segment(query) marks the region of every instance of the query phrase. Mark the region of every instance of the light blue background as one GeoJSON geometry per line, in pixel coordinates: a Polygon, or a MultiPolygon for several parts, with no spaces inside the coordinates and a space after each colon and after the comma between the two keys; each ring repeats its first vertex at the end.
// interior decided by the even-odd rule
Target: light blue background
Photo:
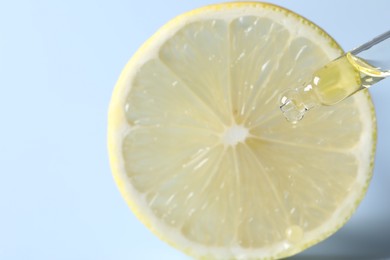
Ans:
{"type": "MultiPolygon", "coordinates": [[[[209,0],[189,1],[178,0],[150,1],[117,0],[101,1],[0,0],[0,223],[0,259],[14,260],[19,259],[95,259],[168,259],[172,260],[189,258],[157,239],[135,218],[121,197],[112,179],[108,163],[106,147],[106,113],[112,89],[124,65],[141,44],[162,25],[175,16],[190,9],[217,2],[209,0]]],[[[307,251],[294,259],[344,259],[381,259],[390,258],[390,177],[389,173],[390,119],[388,115],[390,94],[390,80],[385,80],[371,90],[377,111],[378,127],[378,144],[374,177],[365,199],[349,223],[330,239],[307,251]]],[[[365,1],[333,1],[276,0],[271,2],[287,7],[317,23],[336,39],[345,49],[349,49],[389,29],[389,1],[365,1]]]]}

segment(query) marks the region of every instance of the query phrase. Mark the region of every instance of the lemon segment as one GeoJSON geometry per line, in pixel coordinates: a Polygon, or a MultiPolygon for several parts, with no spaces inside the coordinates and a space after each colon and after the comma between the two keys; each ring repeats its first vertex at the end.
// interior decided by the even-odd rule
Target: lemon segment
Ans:
{"type": "Polygon", "coordinates": [[[329,36],[315,25],[290,11],[273,5],[260,3],[229,3],[204,7],[175,18],[155,34],[132,58],[123,72],[115,88],[109,110],[108,142],[112,172],[122,194],[139,219],[162,239],[194,257],[207,259],[266,259],[283,257],[297,253],[327,237],[341,227],[351,215],[364,195],[371,177],[376,134],[375,115],[368,92],[359,93],[338,105],[313,111],[306,119],[297,125],[287,123],[278,109],[279,93],[303,80],[317,69],[340,54],[341,50],[329,36]]]}

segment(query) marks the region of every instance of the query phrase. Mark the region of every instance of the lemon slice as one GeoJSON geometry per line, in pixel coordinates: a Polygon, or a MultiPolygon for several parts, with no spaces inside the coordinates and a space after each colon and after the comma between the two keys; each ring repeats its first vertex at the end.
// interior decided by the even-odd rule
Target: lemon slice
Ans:
{"type": "Polygon", "coordinates": [[[339,46],[320,28],[291,11],[270,4],[256,3],[227,3],[204,7],[177,17],[157,32],[132,58],[121,75],[113,94],[109,112],[108,138],[110,158],[113,174],[123,196],[139,219],[162,239],[193,256],[204,259],[265,259],[283,257],[297,253],[332,234],[347,221],[364,195],[371,177],[376,133],[375,114],[368,92],[363,91],[336,106],[318,109],[309,114],[300,124],[292,125],[285,120],[278,107],[279,93],[297,83],[342,52],[339,46]]]}

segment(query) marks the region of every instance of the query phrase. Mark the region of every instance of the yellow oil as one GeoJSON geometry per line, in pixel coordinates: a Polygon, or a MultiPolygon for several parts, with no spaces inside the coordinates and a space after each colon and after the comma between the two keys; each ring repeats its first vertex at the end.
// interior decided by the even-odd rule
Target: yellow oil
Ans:
{"type": "Polygon", "coordinates": [[[348,52],[348,53],[333,61],[314,73],[312,83],[312,88],[319,102],[323,105],[333,105],[343,100],[349,96],[362,89],[367,88],[384,78],[386,74],[362,59],[357,57],[348,52]]]}
{"type": "Polygon", "coordinates": [[[302,119],[305,113],[311,108],[322,105],[333,105],[352,95],[361,89],[368,88],[389,75],[389,71],[383,71],[371,65],[366,61],[349,52],[332,61],[314,73],[309,83],[301,87],[289,89],[284,92],[280,100],[281,103],[280,108],[287,119],[291,122],[295,123],[302,119]]]}

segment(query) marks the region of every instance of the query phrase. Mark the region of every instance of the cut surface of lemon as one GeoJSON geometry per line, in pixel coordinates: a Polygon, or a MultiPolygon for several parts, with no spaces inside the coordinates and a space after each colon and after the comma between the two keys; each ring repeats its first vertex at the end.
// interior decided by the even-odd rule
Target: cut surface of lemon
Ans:
{"type": "Polygon", "coordinates": [[[312,74],[315,70],[341,54],[341,49],[326,33],[312,23],[290,11],[274,5],[261,3],[227,3],[204,7],[177,17],[162,28],[140,48],[124,69],[115,88],[109,110],[108,136],[110,161],[115,180],[122,194],[138,218],[160,238],[190,255],[204,259],[266,259],[283,257],[297,253],[331,235],[347,221],[364,195],[371,177],[376,135],[375,113],[368,92],[363,91],[335,106],[322,108],[312,112],[301,122],[294,125],[287,122],[278,108],[279,94],[312,74]]]}

